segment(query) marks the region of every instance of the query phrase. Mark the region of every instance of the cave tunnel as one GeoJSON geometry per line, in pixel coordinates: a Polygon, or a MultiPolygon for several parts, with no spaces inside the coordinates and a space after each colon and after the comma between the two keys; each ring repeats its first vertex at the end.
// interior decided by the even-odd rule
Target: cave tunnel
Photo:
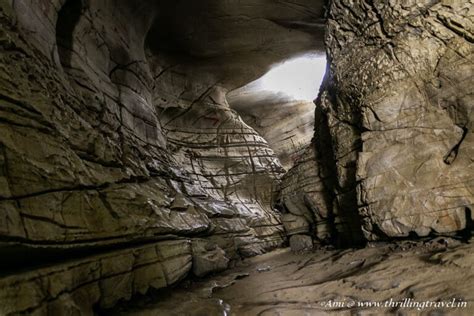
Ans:
{"type": "Polygon", "coordinates": [[[347,0],[161,0],[157,1],[95,0],[0,0],[1,48],[0,117],[0,315],[380,315],[384,314],[469,315],[474,312],[474,259],[471,241],[474,195],[473,74],[474,30],[472,1],[462,0],[419,1],[347,0]]]}

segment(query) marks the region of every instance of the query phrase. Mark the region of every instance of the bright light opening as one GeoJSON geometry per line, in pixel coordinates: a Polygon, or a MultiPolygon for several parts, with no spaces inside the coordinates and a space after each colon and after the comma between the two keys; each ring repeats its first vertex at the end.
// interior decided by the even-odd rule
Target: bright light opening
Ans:
{"type": "Polygon", "coordinates": [[[275,67],[258,80],[261,89],[277,93],[281,92],[296,100],[302,100],[313,101],[317,96],[319,92],[319,88],[323,79],[326,69],[326,60],[325,56],[313,54],[310,54],[289,60],[275,67]]]}

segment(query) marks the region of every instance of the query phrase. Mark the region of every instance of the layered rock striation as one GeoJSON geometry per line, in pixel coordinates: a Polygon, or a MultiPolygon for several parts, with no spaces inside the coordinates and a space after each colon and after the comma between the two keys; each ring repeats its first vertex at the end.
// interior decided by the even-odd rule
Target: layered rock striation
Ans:
{"type": "Polygon", "coordinates": [[[0,0],[0,211],[0,254],[2,258],[0,314],[53,314],[59,312],[91,314],[94,304],[104,309],[151,288],[165,288],[192,274],[200,277],[226,268],[231,260],[262,253],[283,244],[287,236],[296,250],[310,250],[313,240],[344,245],[381,239],[467,232],[472,229],[474,140],[472,130],[473,36],[472,5],[467,1],[386,2],[330,0],[326,19],[323,1],[298,0],[286,1],[143,1],[138,3],[122,0],[93,1],[79,0],[0,0]],[[314,112],[314,138],[308,142],[313,118],[308,103],[269,103],[257,108],[242,98],[237,89],[263,75],[273,64],[306,52],[322,51],[323,25],[329,66],[314,112]],[[294,160],[295,166],[285,175],[285,170],[294,160]]]}
{"type": "Polygon", "coordinates": [[[41,1],[6,1],[0,1],[1,46],[0,105],[0,250],[2,261],[0,314],[53,314],[57,312],[91,314],[93,304],[106,308],[137,293],[145,293],[150,288],[167,287],[193,273],[198,276],[225,269],[232,259],[259,254],[282,244],[286,238],[279,214],[273,207],[275,187],[284,171],[277,157],[266,141],[227,104],[226,95],[228,91],[260,76],[270,64],[298,51],[312,48],[314,36],[305,31],[320,27],[321,3],[306,7],[308,1],[275,4],[265,1],[247,7],[218,1],[197,4],[114,1],[49,0],[41,1]],[[241,29],[250,21],[252,29],[266,30],[261,43],[241,29]],[[176,25],[177,17],[195,12],[195,23],[203,25],[196,31],[193,23],[176,25]],[[294,29],[293,46],[274,39],[277,30],[286,33],[294,29]],[[302,27],[293,22],[315,20],[319,23],[302,27]],[[256,61],[246,71],[236,72],[250,60],[256,61]],[[219,31],[224,23],[236,34],[219,31]],[[267,48],[275,53],[270,59],[264,57],[267,48]]]}

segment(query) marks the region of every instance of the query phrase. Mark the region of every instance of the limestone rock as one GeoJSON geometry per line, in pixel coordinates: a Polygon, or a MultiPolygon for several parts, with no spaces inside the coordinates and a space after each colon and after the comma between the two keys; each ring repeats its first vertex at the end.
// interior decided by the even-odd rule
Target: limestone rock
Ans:
{"type": "Polygon", "coordinates": [[[334,240],[341,244],[413,235],[444,234],[460,231],[471,225],[473,204],[472,159],[472,94],[468,93],[473,82],[472,69],[472,23],[469,19],[469,3],[458,1],[446,6],[442,3],[405,4],[385,3],[346,3],[342,1],[332,1],[328,13],[328,30],[326,38],[330,67],[316,104],[314,141],[285,177],[281,186],[280,202],[291,212],[301,215],[311,209],[314,217],[308,221],[317,225],[315,235],[321,238],[334,240]]]}
{"type": "Polygon", "coordinates": [[[286,234],[290,236],[291,235],[303,233],[308,233],[310,230],[310,225],[307,219],[303,216],[294,215],[293,213],[282,214],[282,221],[285,228],[286,234]]]}
{"type": "Polygon", "coordinates": [[[230,260],[226,257],[226,253],[214,243],[204,240],[200,240],[194,239],[192,243],[193,263],[192,270],[194,275],[201,277],[213,272],[216,272],[224,270],[228,267],[229,261],[230,260]]]}
{"type": "MultiPolygon", "coordinates": [[[[212,76],[228,66],[217,60],[202,68],[199,62],[173,68],[166,50],[149,41],[162,30],[154,22],[162,10],[152,2],[138,6],[115,1],[85,4],[77,0],[36,2],[22,1],[1,2],[2,22],[0,156],[0,206],[4,211],[0,216],[0,234],[4,239],[16,238],[20,249],[23,243],[53,244],[73,248],[88,246],[122,245],[127,242],[142,242],[168,235],[211,234],[218,231],[227,247],[236,253],[235,239],[244,232],[249,239],[255,238],[262,244],[261,251],[282,244],[284,239],[280,218],[272,207],[272,191],[283,171],[273,151],[257,132],[245,124],[229,106],[225,98],[227,92],[255,74],[221,78],[218,85],[212,76]],[[221,215],[230,221],[226,226],[213,218],[221,215]],[[181,80],[183,73],[188,77],[186,82],[181,80]]],[[[282,21],[299,13],[275,4],[271,9],[263,5],[254,14],[275,17],[282,21]]],[[[306,32],[297,35],[299,45],[312,45],[306,32]]],[[[262,59],[262,64],[256,65],[255,72],[263,73],[268,62],[262,59]]],[[[198,41],[193,48],[194,52],[206,50],[198,41]]],[[[234,48],[249,42],[251,38],[241,38],[234,48]]],[[[238,16],[243,9],[239,6],[231,9],[238,16]]],[[[230,40],[223,33],[220,37],[223,42],[230,40]]],[[[219,53],[229,53],[224,44],[219,53]]],[[[210,34],[216,25],[208,25],[210,34]]],[[[207,30],[200,35],[206,38],[207,30]]]]}
{"type": "Polygon", "coordinates": [[[265,139],[227,104],[227,93],[263,75],[269,66],[304,50],[322,50],[323,20],[323,1],[276,2],[264,0],[235,3],[209,0],[199,3],[58,0],[0,1],[0,210],[0,254],[5,271],[4,288],[23,296],[1,294],[0,306],[6,306],[5,314],[28,310],[54,314],[58,311],[87,314],[95,302],[107,307],[138,292],[145,293],[149,286],[164,287],[184,277],[190,268],[188,249],[176,254],[173,265],[161,260],[149,265],[138,262],[143,247],[151,247],[145,256],[160,257],[160,247],[154,252],[152,245],[158,243],[176,243],[177,250],[182,249],[181,240],[199,236],[217,244],[225,253],[215,249],[212,256],[201,256],[215,269],[224,267],[225,259],[260,254],[283,244],[286,238],[279,214],[273,207],[274,192],[284,171],[278,158],[265,139]],[[64,279],[64,287],[53,294],[48,273],[54,270],[57,280],[64,279]],[[64,261],[70,254],[72,263],[84,262],[84,273],[64,261]],[[121,253],[100,269],[112,249],[121,253]],[[193,23],[181,23],[182,16],[193,16],[193,23]],[[21,261],[26,255],[37,267],[21,261]],[[305,28],[294,22],[304,20],[305,28]],[[93,278],[81,284],[85,276],[93,278]]]}
{"type": "Polygon", "coordinates": [[[326,241],[330,239],[331,231],[335,225],[334,216],[332,212],[332,205],[328,203],[330,200],[330,195],[327,191],[327,187],[321,174],[321,167],[318,159],[316,155],[316,144],[312,142],[306,146],[302,154],[296,161],[294,165],[284,176],[280,185],[280,198],[281,202],[289,212],[297,215],[304,216],[314,229],[311,233],[322,241],[326,241]]]}
{"type": "Polygon", "coordinates": [[[473,83],[472,57],[474,52],[471,37],[473,30],[470,15],[472,5],[467,1],[454,1],[449,4],[423,2],[418,4],[374,3],[367,6],[361,3],[352,3],[350,16],[343,1],[333,1],[330,9],[326,42],[331,61],[331,71],[318,102],[321,120],[318,136],[330,135],[333,161],[325,160],[326,169],[335,171],[335,205],[343,222],[355,222],[359,214],[365,237],[371,239],[408,236],[411,232],[422,237],[432,233],[441,234],[463,230],[470,219],[474,201],[472,175],[473,170],[472,149],[473,95],[468,92],[473,83]],[[362,31],[348,34],[347,29],[362,31]]]}
{"type": "Polygon", "coordinates": [[[394,313],[438,315],[470,315],[474,313],[474,307],[471,303],[474,299],[474,270],[472,264],[474,253],[473,242],[463,246],[450,247],[433,255],[433,249],[420,242],[412,242],[411,250],[407,251],[396,244],[385,244],[377,241],[378,246],[373,248],[316,251],[300,253],[296,253],[283,249],[265,256],[265,262],[260,258],[250,258],[245,265],[237,267],[224,275],[215,276],[192,287],[179,289],[153,300],[143,298],[113,310],[113,315],[142,314],[193,314],[197,309],[205,314],[222,314],[226,312],[222,307],[228,303],[231,312],[237,315],[256,315],[263,313],[278,315],[348,315],[360,313],[371,315],[389,315],[394,313]],[[374,302],[389,302],[378,306],[365,306],[362,312],[360,306],[352,306],[352,302],[374,302]],[[316,304],[309,304],[316,297],[320,301],[316,304]],[[406,298],[407,290],[414,298],[406,298]],[[425,300],[433,300],[433,304],[428,304],[425,300]],[[423,311],[415,310],[424,305],[423,311]],[[399,307],[403,304],[414,307],[399,307]],[[212,293],[212,288],[220,289],[212,293]]]}
{"type": "Polygon", "coordinates": [[[1,277],[0,309],[2,314],[19,313],[56,314],[60,311],[88,314],[93,303],[107,307],[151,287],[162,288],[178,281],[192,269],[191,239],[198,236],[218,246],[206,251],[195,245],[197,275],[223,268],[227,259],[260,254],[283,244],[288,234],[297,248],[309,248],[309,234],[343,243],[417,235],[446,234],[472,228],[474,153],[472,75],[473,38],[472,11],[469,1],[426,1],[399,3],[395,1],[331,1],[326,15],[323,1],[304,0],[180,1],[140,1],[18,0],[0,2],[0,254],[5,273],[1,277]],[[306,51],[322,51],[324,29],[330,67],[316,105],[313,142],[304,149],[312,124],[310,104],[289,104],[300,112],[279,122],[280,132],[268,128],[270,120],[287,113],[274,111],[270,105],[254,110],[236,89],[264,74],[271,65],[306,51]],[[282,134],[283,126],[299,140],[291,149],[282,134]],[[274,207],[277,201],[288,211],[281,219],[274,207]],[[295,166],[282,178],[285,172],[279,157],[287,168],[295,158],[295,166]],[[233,90],[237,98],[228,104],[233,90]],[[19,260],[26,257],[35,265],[19,260]],[[194,17],[184,23],[182,16],[194,17]]]}
{"type": "Polygon", "coordinates": [[[283,97],[279,98],[275,93],[268,93],[267,98],[261,96],[266,93],[259,90],[258,80],[244,87],[230,92],[227,96],[230,106],[240,114],[243,120],[265,138],[270,146],[275,152],[285,170],[289,170],[295,163],[303,153],[308,143],[310,143],[314,133],[314,106],[313,102],[288,100],[283,97]]]}
{"type": "Polygon", "coordinates": [[[292,235],[289,239],[290,247],[292,251],[298,252],[312,250],[313,248],[313,242],[311,237],[307,235],[304,235],[299,234],[295,235],[292,235]]]}

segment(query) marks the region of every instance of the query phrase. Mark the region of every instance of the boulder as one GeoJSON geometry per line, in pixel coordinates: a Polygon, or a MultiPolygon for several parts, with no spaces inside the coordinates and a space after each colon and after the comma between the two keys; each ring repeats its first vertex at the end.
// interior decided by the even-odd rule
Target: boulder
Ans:
{"type": "Polygon", "coordinates": [[[295,252],[308,251],[313,249],[313,244],[312,237],[305,235],[298,234],[296,235],[292,235],[289,239],[290,246],[291,250],[295,252]]]}

